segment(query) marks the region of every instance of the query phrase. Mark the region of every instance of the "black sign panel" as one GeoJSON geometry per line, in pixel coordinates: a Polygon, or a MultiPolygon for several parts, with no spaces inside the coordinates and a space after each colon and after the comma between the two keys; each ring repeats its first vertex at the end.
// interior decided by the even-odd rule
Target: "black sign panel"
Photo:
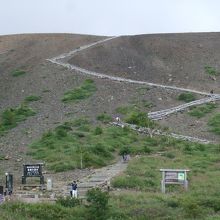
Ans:
{"type": "Polygon", "coordinates": [[[25,164],[24,166],[23,164],[24,177],[41,177],[42,175],[42,164],[31,164],[29,165],[25,164]]]}
{"type": "Polygon", "coordinates": [[[3,191],[4,187],[2,186],[0,186],[0,194],[3,195],[4,193],[4,189],[3,191]]]}

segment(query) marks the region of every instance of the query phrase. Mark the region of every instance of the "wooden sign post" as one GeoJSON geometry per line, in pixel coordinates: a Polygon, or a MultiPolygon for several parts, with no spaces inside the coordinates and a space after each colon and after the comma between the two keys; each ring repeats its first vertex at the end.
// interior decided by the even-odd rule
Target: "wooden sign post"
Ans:
{"type": "Polygon", "coordinates": [[[174,184],[183,185],[185,190],[188,190],[188,186],[187,173],[191,170],[183,169],[160,169],[161,173],[162,171],[161,189],[162,193],[165,193],[166,191],[166,185],[170,184],[174,184]]]}

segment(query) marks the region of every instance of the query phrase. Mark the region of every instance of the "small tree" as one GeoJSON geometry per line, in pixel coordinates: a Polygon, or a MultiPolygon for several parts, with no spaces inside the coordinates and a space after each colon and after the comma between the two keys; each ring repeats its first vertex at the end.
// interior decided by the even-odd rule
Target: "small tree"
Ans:
{"type": "Polygon", "coordinates": [[[105,217],[108,211],[108,204],[109,196],[108,192],[102,192],[99,188],[95,188],[90,190],[87,192],[87,200],[89,203],[89,212],[91,219],[101,220],[105,219],[105,217]]]}

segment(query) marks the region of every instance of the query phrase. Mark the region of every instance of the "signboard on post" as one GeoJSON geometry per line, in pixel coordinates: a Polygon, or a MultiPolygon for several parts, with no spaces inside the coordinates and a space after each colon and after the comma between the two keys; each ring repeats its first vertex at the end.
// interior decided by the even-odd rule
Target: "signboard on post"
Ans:
{"type": "Polygon", "coordinates": [[[165,193],[166,189],[167,188],[165,188],[167,184],[176,184],[183,185],[186,191],[188,189],[188,185],[187,174],[190,170],[184,169],[160,169],[161,173],[162,171],[161,189],[162,193],[165,193]]]}
{"type": "Polygon", "coordinates": [[[13,175],[9,173],[5,173],[6,177],[6,184],[5,189],[6,187],[6,193],[7,195],[11,195],[13,191],[13,175]]]}
{"type": "Polygon", "coordinates": [[[23,169],[22,184],[26,184],[26,178],[29,177],[40,177],[40,184],[44,184],[44,177],[42,173],[42,171],[43,163],[40,163],[36,164],[23,164],[23,169]]]}

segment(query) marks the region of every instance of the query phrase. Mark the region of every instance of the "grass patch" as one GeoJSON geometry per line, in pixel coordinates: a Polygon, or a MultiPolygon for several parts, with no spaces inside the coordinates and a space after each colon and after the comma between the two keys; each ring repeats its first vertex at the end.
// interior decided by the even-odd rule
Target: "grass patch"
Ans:
{"type": "Polygon", "coordinates": [[[206,74],[214,76],[216,76],[220,74],[220,72],[219,72],[213,67],[207,65],[204,67],[206,74]]]}
{"type": "MultiPolygon", "coordinates": [[[[160,145],[164,145],[164,153],[160,154],[152,154],[133,159],[128,165],[126,172],[124,174],[114,178],[111,184],[115,187],[123,189],[127,189],[126,192],[119,192],[111,199],[111,205],[122,214],[130,217],[130,219],[208,219],[215,215],[219,217],[220,204],[219,195],[219,191],[220,183],[218,178],[220,174],[219,165],[219,155],[220,157],[219,145],[205,145],[180,141],[169,140],[172,142],[164,140],[163,144],[160,140],[160,145]],[[161,174],[158,170],[162,168],[173,168],[177,169],[186,168],[191,169],[188,176],[189,182],[189,191],[185,192],[181,186],[170,185],[166,187],[167,192],[166,195],[160,193],[160,188],[161,174]],[[118,209],[116,207],[123,207],[123,211],[118,209]],[[136,190],[135,192],[131,191],[129,193],[128,189],[136,190]]],[[[160,150],[158,147],[156,151],[160,150]]]]}
{"type": "Polygon", "coordinates": [[[7,109],[3,112],[1,113],[0,120],[0,134],[2,134],[11,129],[17,126],[18,123],[22,121],[27,120],[25,119],[36,114],[32,109],[27,106],[23,104],[17,108],[11,108],[7,109]]]}
{"type": "Polygon", "coordinates": [[[74,102],[82,100],[87,98],[93,95],[96,90],[96,87],[94,81],[90,79],[88,79],[84,81],[81,86],[65,93],[63,98],[62,101],[65,102],[74,102]]]}
{"type": "Polygon", "coordinates": [[[121,106],[117,108],[116,111],[118,113],[123,114],[121,115],[126,115],[132,112],[136,109],[134,106],[121,106]]]}
{"type": "Polygon", "coordinates": [[[45,203],[31,204],[19,202],[7,202],[0,206],[0,209],[1,215],[0,219],[6,219],[27,220],[52,220],[50,219],[57,220],[61,219],[70,220],[81,220],[86,219],[86,215],[85,208],[81,206],[71,207],[72,208],[62,206],[61,204],[53,204],[45,203]]]}
{"type": "Polygon", "coordinates": [[[201,106],[195,107],[194,107],[190,110],[189,115],[193,116],[194,117],[200,118],[205,116],[207,113],[211,113],[216,107],[217,109],[217,105],[213,103],[208,103],[206,104],[201,106]]]}
{"type": "MultiPolygon", "coordinates": [[[[167,137],[155,137],[151,138],[137,134],[127,128],[122,129],[113,127],[103,127],[102,132],[99,136],[99,143],[106,143],[106,147],[113,147],[116,151],[122,144],[124,148],[129,146],[131,153],[136,151],[140,155],[131,160],[125,173],[115,178],[111,183],[114,187],[121,188],[121,190],[111,192],[109,200],[103,199],[103,194],[97,193],[90,195],[89,204],[79,204],[79,202],[70,198],[58,200],[57,204],[37,204],[11,203],[6,203],[0,206],[1,217],[4,219],[19,219],[79,219],[83,219],[87,220],[91,219],[113,219],[132,220],[155,219],[219,219],[220,215],[220,203],[219,194],[220,183],[219,179],[220,173],[219,165],[220,161],[220,145],[206,145],[177,140],[167,137]],[[161,174],[159,168],[189,168],[190,170],[188,177],[189,183],[189,191],[185,192],[181,186],[166,186],[167,193],[163,195],[160,191],[161,174]],[[103,214],[105,217],[101,218],[97,210],[104,211],[99,205],[103,205],[106,208],[103,214]],[[143,151],[144,146],[152,150],[147,154],[141,153],[139,146],[143,151]]],[[[66,123],[56,128],[52,133],[57,133],[60,139],[70,137],[69,135],[77,133],[79,128],[86,125],[90,125],[90,132],[84,132],[83,138],[80,142],[83,149],[87,145],[93,148],[97,142],[97,135],[94,141],[91,131],[95,130],[85,119],[79,120],[75,123],[66,123]]],[[[89,150],[89,158],[92,153],[105,155],[107,149],[100,145],[96,145],[94,152],[89,150]]],[[[63,158],[60,162],[65,163],[67,158],[63,158]]],[[[42,151],[46,151],[50,154],[46,146],[42,151]]],[[[75,160],[76,158],[70,156],[70,160],[75,160]]],[[[51,134],[45,134],[45,136],[51,136],[51,134]]]]}
{"type": "Polygon", "coordinates": [[[186,93],[182,93],[178,96],[178,100],[183,101],[187,103],[187,102],[191,102],[196,100],[196,98],[195,94],[188,92],[186,93]]]}
{"type": "Polygon", "coordinates": [[[49,131],[42,136],[41,139],[31,144],[29,153],[35,158],[41,160],[46,161],[49,168],[57,172],[59,172],[76,168],[81,168],[81,162],[80,158],[82,157],[83,163],[83,167],[99,167],[104,166],[110,163],[114,160],[116,153],[122,152],[124,148],[128,148],[130,153],[133,154],[142,153],[147,154],[151,152],[150,146],[148,145],[146,137],[135,132],[126,127],[122,129],[122,128],[110,126],[101,126],[97,127],[92,125],[87,119],[81,118],[83,119],[78,119],[72,122],[67,122],[57,127],[53,131],[49,131]]]}
{"type": "Polygon", "coordinates": [[[103,113],[97,116],[97,120],[98,120],[104,123],[108,123],[112,121],[112,117],[109,115],[105,113],[103,113]]]}
{"type": "Polygon", "coordinates": [[[32,95],[31,96],[27,96],[25,99],[25,102],[31,102],[40,100],[42,98],[40,96],[32,95]]]}
{"type": "Polygon", "coordinates": [[[142,127],[147,127],[152,128],[156,127],[156,123],[150,119],[148,118],[147,113],[142,112],[138,111],[134,111],[129,113],[128,113],[126,118],[125,119],[126,122],[130,124],[134,124],[142,127]]]}
{"type": "Polygon", "coordinates": [[[150,88],[146,86],[145,86],[137,88],[137,91],[139,95],[144,95],[148,93],[146,92],[150,90],[150,88]]]}
{"type": "Polygon", "coordinates": [[[217,114],[210,119],[208,123],[208,124],[211,128],[211,131],[219,135],[220,135],[220,113],[217,114]]]}
{"type": "Polygon", "coordinates": [[[132,124],[134,124],[141,127],[147,127],[154,128],[159,125],[150,119],[148,117],[147,113],[143,112],[141,112],[139,108],[137,106],[133,106],[133,105],[131,106],[126,106],[118,107],[116,110],[116,112],[122,114],[124,118],[123,120],[127,123],[132,124]]]}
{"type": "Polygon", "coordinates": [[[13,70],[15,71],[11,71],[13,72],[11,73],[13,77],[17,77],[25,74],[27,73],[23,70],[13,70]]]}

